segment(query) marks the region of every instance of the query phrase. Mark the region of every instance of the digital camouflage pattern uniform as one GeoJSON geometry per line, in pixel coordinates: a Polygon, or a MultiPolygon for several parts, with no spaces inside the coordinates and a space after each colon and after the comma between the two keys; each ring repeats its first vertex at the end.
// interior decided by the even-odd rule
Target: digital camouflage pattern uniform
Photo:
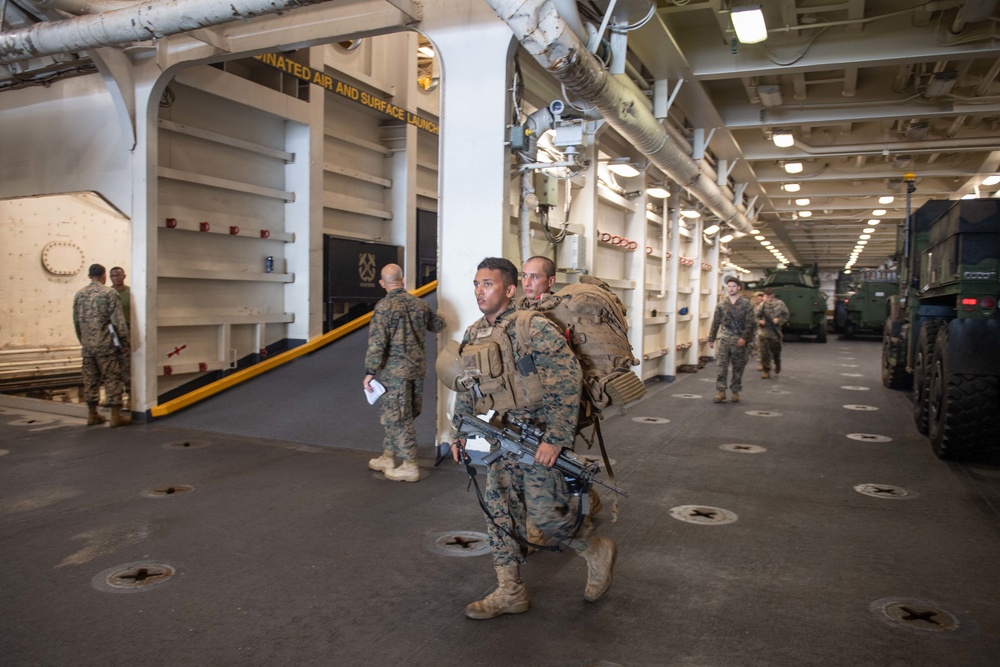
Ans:
{"type": "Polygon", "coordinates": [[[765,325],[758,324],[758,344],[761,354],[762,370],[767,374],[770,370],[773,362],[776,373],[780,373],[781,366],[782,334],[781,327],[790,318],[790,313],[786,305],[782,300],[776,298],[772,303],[763,302],[756,308],[756,320],[765,319],[765,325]],[[772,323],[774,318],[780,319],[777,324],[772,323]]]}
{"type": "MultiPolygon", "coordinates": [[[[125,321],[130,329],[132,323],[130,314],[131,310],[131,306],[130,287],[126,286],[119,290],[115,290],[121,302],[125,321]]],[[[130,389],[131,371],[131,356],[130,351],[121,355],[122,373],[126,384],[126,388],[130,389]]]]}
{"type": "MultiPolygon", "coordinates": [[[[502,531],[487,519],[487,528],[495,566],[519,565],[525,562],[525,555],[520,544],[503,530],[526,538],[526,522],[528,515],[550,543],[565,542],[570,536],[577,522],[577,499],[570,493],[563,476],[558,470],[540,465],[521,464],[512,454],[505,454],[489,466],[484,497],[488,510],[502,531]]],[[[569,449],[573,447],[579,410],[582,373],[579,364],[558,327],[544,317],[534,317],[530,322],[531,355],[537,370],[541,375],[544,396],[541,407],[533,410],[510,410],[507,415],[528,420],[545,430],[545,442],[569,449]]],[[[479,337],[488,338],[493,326],[483,317],[467,330],[463,339],[463,346],[479,337]]],[[[456,396],[455,414],[474,414],[475,399],[469,391],[456,396]]],[[[587,548],[586,531],[582,530],[568,543],[574,550],[582,552],[587,548]]],[[[496,318],[496,325],[514,316],[515,307],[511,305],[496,318]]],[[[508,329],[515,351],[523,355],[513,340],[515,334],[513,326],[508,329]]]]}
{"type": "Polygon", "coordinates": [[[738,393],[742,391],[742,377],[750,352],[749,344],[753,341],[754,319],[754,310],[750,301],[741,295],[733,304],[727,295],[716,305],[708,341],[715,344],[717,369],[716,390],[723,393],[727,388],[729,369],[732,365],[731,391],[738,393]],[[741,337],[747,343],[741,348],[737,342],[741,337]]]}
{"type": "Polygon", "coordinates": [[[384,451],[391,452],[401,459],[415,461],[417,452],[417,440],[414,420],[421,414],[423,381],[426,372],[425,331],[440,332],[444,327],[444,321],[422,300],[408,293],[403,287],[391,290],[376,304],[370,326],[365,368],[372,371],[379,370],[379,380],[387,391],[377,402],[381,423],[385,429],[384,451]]]}
{"type": "Polygon", "coordinates": [[[100,385],[104,385],[108,405],[114,408],[122,406],[122,394],[129,379],[123,372],[121,348],[115,348],[108,325],[113,324],[124,349],[129,347],[129,330],[117,292],[112,288],[93,282],[77,292],[74,299],[73,315],[76,334],[82,346],[84,397],[88,406],[96,406],[100,398],[100,385]]]}

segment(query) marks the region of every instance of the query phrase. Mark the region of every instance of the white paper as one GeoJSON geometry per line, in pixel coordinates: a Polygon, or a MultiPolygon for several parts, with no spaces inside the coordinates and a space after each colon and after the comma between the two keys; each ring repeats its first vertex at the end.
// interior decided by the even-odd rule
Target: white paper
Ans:
{"type": "Polygon", "coordinates": [[[365,391],[365,395],[369,404],[374,404],[377,400],[380,397],[386,392],[385,387],[374,378],[370,382],[371,392],[365,391]]]}

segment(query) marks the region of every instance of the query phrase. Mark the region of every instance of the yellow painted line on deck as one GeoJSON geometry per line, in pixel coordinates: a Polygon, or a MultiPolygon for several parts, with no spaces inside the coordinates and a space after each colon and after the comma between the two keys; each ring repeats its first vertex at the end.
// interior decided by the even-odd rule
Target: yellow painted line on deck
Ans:
{"type": "MultiPolygon", "coordinates": [[[[152,417],[163,417],[190,406],[309,353],[313,352],[370,323],[373,313],[369,313],[313,339],[305,344],[277,355],[234,373],[179,397],[153,407],[150,411],[152,417]]],[[[413,296],[422,297],[437,289],[437,280],[412,291],[413,296]]]]}

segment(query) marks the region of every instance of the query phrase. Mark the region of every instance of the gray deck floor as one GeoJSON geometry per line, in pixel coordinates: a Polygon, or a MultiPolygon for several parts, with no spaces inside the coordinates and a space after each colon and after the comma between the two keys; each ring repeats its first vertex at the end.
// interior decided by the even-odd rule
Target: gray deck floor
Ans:
{"type": "MultiPolygon", "coordinates": [[[[309,438],[254,424],[264,407],[252,403],[196,424],[237,394],[221,395],[185,416],[127,428],[85,427],[80,418],[39,413],[26,401],[0,405],[0,665],[659,665],[693,667],[783,666],[989,666],[1000,665],[1000,465],[956,465],[938,461],[912,424],[908,397],[880,386],[877,342],[831,340],[827,345],[788,342],[781,380],[765,381],[748,368],[742,404],[712,404],[713,367],[658,386],[626,415],[609,417],[604,429],[620,485],[632,492],[615,524],[603,512],[600,531],[618,541],[620,551],[614,586],[596,605],[583,602],[585,562],[567,552],[532,555],[523,571],[533,602],[529,613],[486,621],[464,619],[462,607],[492,588],[489,556],[451,557],[436,547],[441,536],[458,531],[483,532],[484,521],[463,471],[452,465],[432,466],[432,441],[424,442],[421,483],[391,483],[365,468],[382,435],[373,410],[338,410],[324,391],[338,377],[298,374],[299,420],[316,413],[368,435],[340,438],[339,428],[313,428],[309,438]],[[106,584],[110,572],[154,562],[177,570],[166,582],[121,593],[106,584]],[[710,516],[718,508],[736,514],[732,524],[704,525],[677,520],[671,511],[684,505],[710,516]],[[854,490],[863,483],[904,488],[908,497],[873,497],[854,490]],[[143,493],[181,485],[194,490],[152,498],[143,493]],[[720,449],[726,443],[764,447],[760,454],[720,449]],[[241,419],[253,428],[221,428],[241,419]],[[848,410],[844,405],[868,405],[878,410],[848,410]],[[893,620],[884,608],[910,620],[893,620]]],[[[285,386],[269,373],[248,385],[245,392],[285,386]]],[[[342,381],[356,394],[361,379],[353,365],[342,381]]]]}

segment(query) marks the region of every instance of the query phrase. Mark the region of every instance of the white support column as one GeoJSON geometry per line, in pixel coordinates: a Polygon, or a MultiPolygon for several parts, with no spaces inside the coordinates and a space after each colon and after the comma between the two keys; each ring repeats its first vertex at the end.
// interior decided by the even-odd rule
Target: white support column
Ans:
{"type": "MultiPolygon", "coordinates": [[[[648,196],[643,186],[641,195],[633,202],[636,207],[626,215],[624,234],[638,243],[638,249],[626,254],[624,279],[634,281],[635,287],[632,291],[625,291],[623,301],[628,309],[629,340],[635,354],[640,360],[640,364],[633,369],[640,378],[644,377],[644,365],[642,358],[644,339],[644,330],[646,283],[646,256],[645,249],[649,241],[647,237],[648,228],[646,206],[648,196]]],[[[645,174],[640,182],[645,183],[645,174]]]]}
{"type": "Polygon", "coordinates": [[[394,150],[386,159],[390,161],[389,171],[393,186],[386,191],[386,205],[393,214],[393,219],[387,223],[389,231],[388,242],[405,248],[403,268],[406,288],[411,291],[416,286],[418,255],[416,247],[417,167],[416,151],[418,131],[415,126],[404,124],[383,129],[383,142],[394,150]]]}
{"type": "Polygon", "coordinates": [[[689,298],[690,330],[690,338],[691,346],[685,352],[686,364],[698,365],[699,347],[698,341],[700,324],[700,315],[702,272],[700,266],[703,253],[703,238],[702,231],[704,227],[704,217],[690,219],[692,238],[689,245],[692,256],[689,258],[694,260],[694,266],[690,267],[689,273],[692,277],[689,285],[692,291],[689,298]]]}
{"type": "MultiPolygon", "coordinates": [[[[295,242],[285,244],[286,271],[295,275],[295,281],[284,286],[285,310],[295,315],[295,320],[287,325],[287,338],[299,341],[307,341],[322,333],[324,305],[322,301],[323,287],[322,227],[323,171],[313,165],[322,164],[325,97],[319,88],[311,87],[308,111],[309,121],[307,125],[290,121],[286,122],[286,151],[295,153],[295,160],[285,166],[286,189],[295,193],[295,201],[285,205],[285,231],[294,234],[295,242]]],[[[310,48],[309,63],[313,71],[323,71],[323,47],[310,48]]]]}
{"type": "Polygon", "coordinates": [[[678,293],[680,266],[679,262],[680,250],[680,203],[674,203],[678,198],[679,189],[675,187],[671,189],[671,204],[668,210],[668,218],[664,223],[669,227],[670,233],[668,248],[670,255],[668,262],[668,289],[665,310],[669,317],[666,342],[667,354],[664,358],[664,373],[671,380],[676,377],[679,356],[676,349],[677,341],[677,330],[680,325],[678,321],[678,293]]]}
{"type": "MultiPolygon", "coordinates": [[[[501,256],[506,227],[509,223],[509,207],[507,201],[510,155],[506,145],[509,102],[508,94],[510,57],[513,41],[510,29],[493,14],[486,3],[465,3],[457,1],[429,8],[423,26],[428,37],[434,44],[442,62],[440,159],[439,266],[438,309],[447,322],[446,330],[438,336],[438,345],[460,339],[465,328],[481,316],[473,296],[472,285],[477,265],[485,256],[501,256]]],[[[438,385],[438,432],[442,441],[449,432],[448,411],[454,395],[438,385]]]]}
{"type": "MultiPolygon", "coordinates": [[[[704,261],[712,266],[711,271],[701,271],[701,290],[709,293],[701,295],[701,300],[704,304],[702,312],[708,312],[709,320],[702,319],[699,329],[699,337],[708,335],[711,323],[711,318],[714,314],[714,307],[717,302],[718,294],[718,282],[717,278],[720,258],[720,248],[721,244],[718,240],[723,233],[721,230],[716,236],[715,244],[704,251],[705,257],[704,261]]],[[[702,350],[699,355],[713,356],[715,352],[708,348],[707,344],[695,346],[702,350]]]]}

